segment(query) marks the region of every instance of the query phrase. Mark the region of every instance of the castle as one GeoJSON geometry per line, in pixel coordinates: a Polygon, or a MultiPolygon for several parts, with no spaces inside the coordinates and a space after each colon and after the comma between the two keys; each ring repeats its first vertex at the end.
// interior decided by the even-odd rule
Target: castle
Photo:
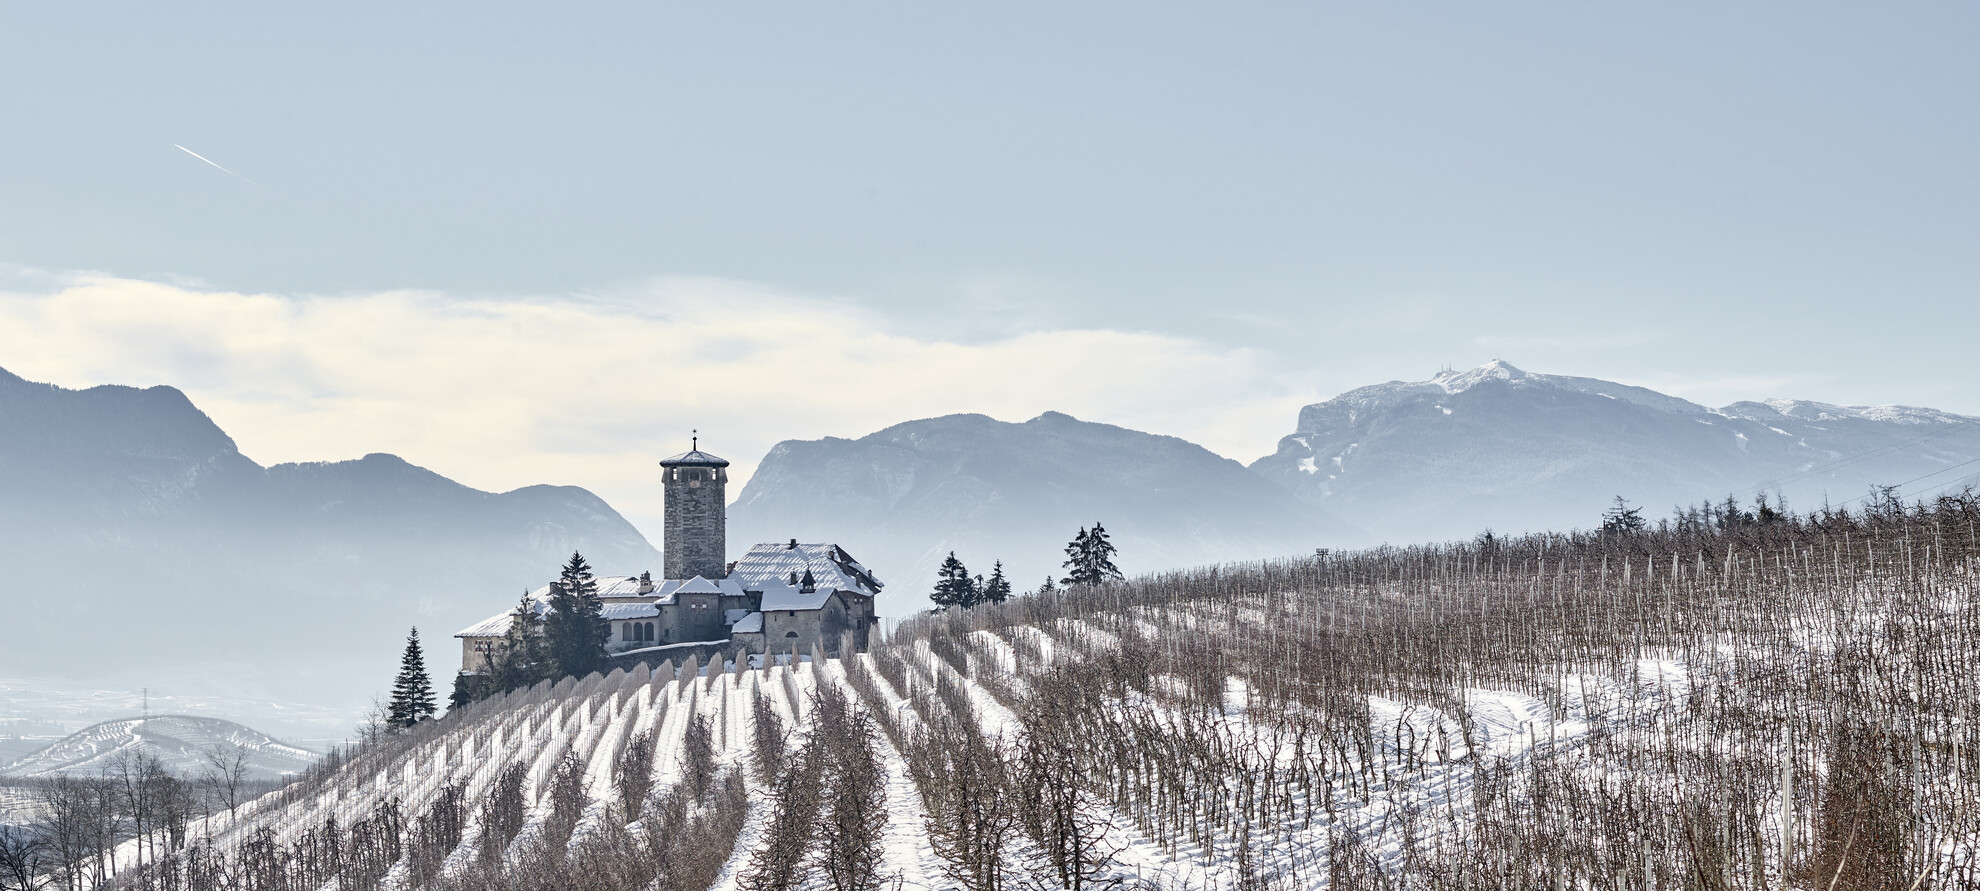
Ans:
{"type": "MultiPolygon", "coordinates": [[[[837,544],[787,542],[755,544],[738,561],[726,562],[726,487],[728,461],[698,449],[698,438],[689,451],[663,460],[664,522],[663,578],[614,576],[597,578],[598,593],[612,633],[606,649],[615,656],[636,656],[650,651],[659,659],[672,648],[731,646],[748,653],[809,652],[813,646],[835,650],[843,634],[851,633],[855,647],[864,648],[875,621],[874,599],[884,585],[837,544]]],[[[481,673],[509,630],[514,610],[506,611],[456,633],[462,644],[462,673],[481,673]]],[[[529,593],[527,602],[541,615],[549,610],[549,585],[529,593]]]]}

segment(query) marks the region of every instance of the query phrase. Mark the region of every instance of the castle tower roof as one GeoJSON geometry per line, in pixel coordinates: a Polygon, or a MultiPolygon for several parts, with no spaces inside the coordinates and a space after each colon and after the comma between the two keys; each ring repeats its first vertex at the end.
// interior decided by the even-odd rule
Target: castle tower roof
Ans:
{"type": "Polygon", "coordinates": [[[659,462],[661,467],[729,467],[729,461],[696,448],[680,454],[663,459],[659,462]]]}

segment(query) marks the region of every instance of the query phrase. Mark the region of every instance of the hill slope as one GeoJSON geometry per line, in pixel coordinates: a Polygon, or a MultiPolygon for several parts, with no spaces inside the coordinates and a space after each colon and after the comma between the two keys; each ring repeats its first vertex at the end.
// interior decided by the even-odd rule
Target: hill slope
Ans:
{"type": "MultiPolygon", "coordinates": [[[[452,657],[441,636],[486,615],[490,604],[548,576],[576,548],[600,566],[658,566],[659,554],[612,508],[583,488],[535,486],[504,493],[480,492],[390,455],[374,454],[355,461],[261,466],[240,453],[231,439],[176,388],[101,386],[79,391],[32,383],[0,370],[0,584],[25,595],[8,601],[8,643],[0,649],[0,671],[24,677],[121,678],[132,687],[161,676],[224,676],[234,684],[213,694],[334,704],[353,711],[386,683],[408,626],[422,625],[443,676],[452,657]]],[[[241,716],[250,720],[280,722],[280,715],[241,716]]]]}
{"type": "Polygon", "coordinates": [[[1,767],[0,774],[22,780],[64,773],[97,774],[108,768],[121,753],[141,751],[160,760],[179,777],[197,777],[208,765],[208,754],[217,751],[225,753],[239,746],[247,750],[248,777],[252,779],[274,779],[302,772],[319,757],[314,753],[282,742],[238,723],[212,718],[166,715],[147,718],[130,718],[101,722],[1,767]]]}
{"type": "Polygon", "coordinates": [[[921,889],[1037,886],[1158,888],[1602,888],[1972,888],[1980,842],[1979,781],[1969,763],[1980,737],[1980,684],[1962,657],[1980,647],[1980,600],[1971,587],[1979,503],[1964,499],[1918,513],[1608,536],[1553,534],[1466,545],[1393,548],[1176,574],[916,618],[864,655],[767,666],[666,664],[510,692],[327,760],[291,786],[257,801],[196,854],[238,888],[266,886],[260,871],[291,864],[290,887],[567,888],[585,891],[862,887],[921,889]],[[342,828],[346,857],[321,858],[326,824],[342,828]]]}
{"type": "Polygon", "coordinates": [[[1046,574],[1060,572],[1064,546],[1080,528],[1102,521],[1120,549],[1119,565],[1131,572],[1306,552],[1343,532],[1343,526],[1230,461],[1188,441],[1047,413],[1023,423],[1006,423],[981,415],[953,415],[898,424],[856,440],[785,441],[772,448],[730,509],[731,541],[800,539],[838,541],[890,584],[898,612],[920,604],[940,561],[952,549],[975,572],[987,573],[999,558],[1019,589],[1035,586],[1046,574]]]}
{"type": "Polygon", "coordinates": [[[1747,502],[1760,491],[1783,494],[1795,508],[1812,508],[1859,498],[1873,484],[1894,484],[1922,477],[1910,492],[1962,479],[1980,467],[1960,464],[1980,457],[1980,419],[1902,406],[1846,407],[1795,401],[1741,402],[1715,410],[1650,390],[1593,379],[1528,373],[1501,361],[1468,371],[1443,373],[1425,382],[1393,382],[1357,389],[1301,410],[1296,431],[1250,468],[1311,502],[1356,522],[1378,537],[1402,542],[1469,537],[1490,526],[1505,531],[1593,527],[1613,496],[1621,495],[1660,518],[1674,505],[1721,499],[1735,491],[1747,502]]]}

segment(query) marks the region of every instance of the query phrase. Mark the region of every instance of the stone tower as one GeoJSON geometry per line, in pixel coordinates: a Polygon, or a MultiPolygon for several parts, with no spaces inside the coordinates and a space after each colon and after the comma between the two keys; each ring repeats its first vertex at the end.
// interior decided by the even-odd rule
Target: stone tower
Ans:
{"type": "Polygon", "coordinates": [[[688,580],[698,575],[714,581],[726,577],[726,517],[725,492],[727,460],[698,450],[698,437],[690,451],[660,461],[664,474],[664,578],[688,580]]]}

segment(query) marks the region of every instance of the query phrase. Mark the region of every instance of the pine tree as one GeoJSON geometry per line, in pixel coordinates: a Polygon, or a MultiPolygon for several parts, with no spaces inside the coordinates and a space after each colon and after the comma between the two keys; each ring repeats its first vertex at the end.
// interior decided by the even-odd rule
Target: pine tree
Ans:
{"type": "Polygon", "coordinates": [[[1049,573],[1035,593],[1042,595],[1048,595],[1060,593],[1056,581],[1049,573]]]}
{"type": "Polygon", "coordinates": [[[1085,584],[1089,534],[1083,526],[1079,531],[1077,537],[1065,547],[1066,559],[1062,565],[1067,571],[1068,575],[1059,582],[1068,587],[1085,584]]]}
{"type": "Polygon", "coordinates": [[[938,570],[938,581],[930,598],[936,605],[943,608],[954,606],[964,608],[974,605],[977,597],[976,587],[963,563],[951,551],[938,570]]]}
{"type": "Polygon", "coordinates": [[[610,636],[610,623],[602,618],[602,603],[597,594],[597,587],[589,566],[581,555],[575,552],[562,571],[559,580],[551,586],[550,612],[545,621],[545,640],[555,676],[584,676],[603,667],[605,660],[605,646],[610,636]]]}
{"type": "MultiPolygon", "coordinates": [[[[1605,535],[1629,535],[1640,531],[1647,526],[1647,521],[1642,517],[1640,508],[1631,507],[1625,498],[1619,495],[1614,499],[1612,508],[1604,514],[1602,530],[1605,535]]],[[[1728,501],[1737,511],[1737,504],[1729,496],[1728,501]]]]}
{"type": "Polygon", "coordinates": [[[1004,574],[1002,568],[1001,560],[997,560],[993,567],[993,571],[988,579],[982,586],[980,596],[980,602],[989,603],[1002,603],[1011,595],[1011,584],[1004,574]]]}
{"type": "Polygon", "coordinates": [[[435,697],[415,626],[409,635],[400,670],[396,680],[387,718],[388,724],[396,728],[405,729],[433,716],[436,710],[435,697]]]}
{"type": "Polygon", "coordinates": [[[542,619],[525,591],[518,606],[510,615],[511,620],[502,645],[491,654],[489,693],[513,690],[531,685],[548,676],[549,668],[542,619]]]}
{"type": "Polygon", "coordinates": [[[1067,586],[1093,586],[1122,579],[1123,575],[1111,560],[1117,549],[1111,543],[1103,526],[1097,521],[1090,531],[1082,527],[1077,537],[1066,547],[1067,560],[1063,563],[1069,574],[1061,583],[1067,586]]]}
{"type": "Polygon", "coordinates": [[[1087,553],[1087,564],[1090,577],[1094,579],[1093,584],[1098,584],[1125,579],[1122,573],[1111,559],[1118,550],[1111,542],[1101,523],[1096,521],[1088,538],[1087,553]]]}

